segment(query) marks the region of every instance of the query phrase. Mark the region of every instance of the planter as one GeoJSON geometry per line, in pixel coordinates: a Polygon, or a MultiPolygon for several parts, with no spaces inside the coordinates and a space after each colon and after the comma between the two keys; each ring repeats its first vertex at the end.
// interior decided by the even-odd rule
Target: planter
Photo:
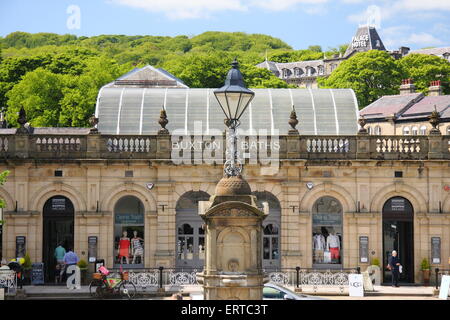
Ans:
{"type": "Polygon", "coordinates": [[[80,269],[81,272],[80,279],[81,277],[80,281],[81,279],[81,285],[88,285],[87,273],[87,269],[80,269]]]}
{"type": "Polygon", "coordinates": [[[423,281],[424,285],[429,285],[430,281],[430,270],[422,270],[423,276],[423,281]]]}

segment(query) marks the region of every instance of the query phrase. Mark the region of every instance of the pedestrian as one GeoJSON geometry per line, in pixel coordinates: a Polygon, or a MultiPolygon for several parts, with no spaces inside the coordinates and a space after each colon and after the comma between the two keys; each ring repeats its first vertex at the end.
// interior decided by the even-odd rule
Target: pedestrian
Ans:
{"type": "Polygon", "coordinates": [[[69,247],[67,252],[64,256],[65,271],[67,271],[67,268],[72,265],[76,265],[78,263],[79,259],[76,253],[74,252],[73,252],[72,248],[69,247]]]}
{"type": "Polygon", "coordinates": [[[399,270],[401,265],[400,262],[400,261],[397,255],[397,251],[393,250],[392,253],[391,257],[389,259],[387,267],[391,272],[392,274],[392,287],[399,287],[398,283],[400,272],[399,270]]]}
{"type": "Polygon", "coordinates": [[[55,269],[55,283],[61,283],[65,269],[64,256],[65,258],[66,251],[64,247],[63,248],[62,243],[59,243],[54,252],[54,256],[56,260],[57,263],[55,269]]]}

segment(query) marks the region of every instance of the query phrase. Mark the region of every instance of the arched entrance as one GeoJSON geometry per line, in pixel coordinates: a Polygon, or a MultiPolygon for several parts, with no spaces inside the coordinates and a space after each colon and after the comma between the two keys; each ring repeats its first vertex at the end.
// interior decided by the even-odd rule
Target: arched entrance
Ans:
{"type": "MultiPolygon", "coordinates": [[[[412,205],[406,198],[400,197],[393,197],[384,204],[382,213],[383,219],[383,266],[386,266],[393,250],[397,250],[399,259],[404,271],[400,275],[400,282],[413,283],[414,281],[414,249],[413,226],[413,220],[414,214],[412,205]]],[[[391,283],[391,271],[385,270],[383,279],[385,283],[391,283]]]]}
{"type": "Polygon", "coordinates": [[[320,198],[314,203],[312,213],[312,247],[313,253],[312,255],[314,268],[341,268],[343,259],[343,211],[341,203],[333,197],[329,196],[325,196],[320,198]]]}
{"type": "Polygon", "coordinates": [[[269,207],[269,215],[263,222],[263,242],[262,240],[263,248],[263,262],[262,264],[264,269],[277,269],[281,267],[280,257],[281,247],[280,249],[281,229],[281,205],[277,198],[270,192],[265,191],[263,192],[253,192],[252,194],[256,196],[257,200],[257,205],[262,211],[264,204],[262,203],[267,203],[269,207]]]}
{"type": "Polygon", "coordinates": [[[67,250],[74,247],[74,207],[71,201],[67,197],[61,196],[54,196],[47,200],[44,205],[43,212],[43,258],[46,282],[55,282],[55,274],[56,260],[54,256],[55,248],[60,244],[67,250]]]}
{"type": "Polygon", "coordinates": [[[119,199],[115,205],[114,210],[114,251],[113,255],[114,259],[114,267],[118,267],[121,265],[125,268],[144,267],[144,242],[145,236],[144,211],[144,207],[141,201],[135,196],[128,195],[119,199]]]}
{"type": "Polygon", "coordinates": [[[205,232],[203,228],[203,222],[198,213],[198,201],[209,201],[210,195],[203,191],[189,191],[181,196],[176,205],[176,240],[176,267],[179,268],[187,267],[198,268],[203,268],[205,257],[205,232]]]}

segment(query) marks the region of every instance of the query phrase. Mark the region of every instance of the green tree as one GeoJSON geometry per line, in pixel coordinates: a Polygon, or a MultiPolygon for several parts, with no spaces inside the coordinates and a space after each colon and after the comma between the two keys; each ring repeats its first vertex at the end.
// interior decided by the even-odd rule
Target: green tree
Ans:
{"type": "Polygon", "coordinates": [[[18,84],[17,84],[7,93],[8,101],[8,108],[6,116],[9,123],[17,126],[18,113],[22,106],[23,106],[27,114],[27,118],[33,127],[44,127],[48,126],[55,127],[59,126],[59,116],[60,112],[59,103],[63,96],[62,90],[63,88],[63,76],[51,72],[42,68],[37,69],[27,73],[18,84]]]}
{"type": "Polygon", "coordinates": [[[319,45],[312,45],[308,47],[308,50],[315,52],[317,52],[321,53],[322,51],[322,47],[319,45]]]}
{"type": "Polygon", "coordinates": [[[436,56],[420,54],[411,54],[404,57],[397,62],[402,71],[403,79],[412,78],[414,81],[415,85],[418,90],[426,94],[428,93],[428,89],[431,81],[437,80],[441,80],[445,94],[450,94],[450,62],[446,61],[446,60],[436,56]]]}
{"type": "Polygon", "coordinates": [[[376,50],[359,53],[347,60],[341,63],[337,69],[327,78],[319,78],[318,80],[320,87],[337,88],[352,88],[357,96],[360,108],[367,106],[384,95],[398,94],[399,87],[402,77],[401,69],[388,52],[376,50]]]}

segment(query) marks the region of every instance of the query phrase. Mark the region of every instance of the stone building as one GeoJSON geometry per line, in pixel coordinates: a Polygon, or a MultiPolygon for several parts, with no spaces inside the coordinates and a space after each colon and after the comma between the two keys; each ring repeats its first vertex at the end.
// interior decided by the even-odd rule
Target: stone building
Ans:
{"type": "Polygon", "coordinates": [[[443,95],[442,85],[440,81],[431,81],[427,96],[422,93],[418,93],[412,80],[407,79],[402,82],[399,95],[384,96],[361,110],[359,114],[363,115],[367,122],[367,127],[369,134],[378,135],[427,135],[432,128],[429,119],[433,111],[439,112],[440,120],[439,129],[442,135],[450,135],[450,95],[443,95]]]}
{"type": "MultiPolygon", "coordinates": [[[[0,189],[0,196],[6,203],[2,236],[2,257],[9,259],[29,253],[33,262],[45,262],[47,280],[52,280],[54,247],[59,243],[74,247],[79,256],[86,260],[105,259],[107,267],[167,267],[202,268],[205,256],[205,237],[197,204],[210,198],[223,174],[224,130],[223,117],[211,89],[136,87],[105,86],[98,95],[96,128],[27,128],[24,112],[20,118],[21,127],[17,129],[0,129],[1,170],[10,170],[8,180],[0,189]]],[[[433,267],[445,267],[450,254],[450,169],[449,135],[432,134],[419,137],[407,146],[396,147],[404,142],[400,135],[392,145],[393,137],[373,136],[357,130],[358,106],[352,90],[322,89],[257,89],[251,105],[242,119],[241,157],[245,163],[244,175],[257,199],[257,205],[270,213],[263,223],[263,266],[267,269],[297,267],[335,269],[360,267],[364,270],[376,257],[385,265],[389,251],[397,249],[405,269],[402,280],[406,282],[421,282],[420,264],[423,258],[429,259],[433,267]]],[[[390,281],[386,272],[383,281],[390,281]]]]}
{"type": "MultiPolygon", "coordinates": [[[[358,27],[355,35],[352,39],[346,51],[343,55],[337,55],[319,60],[302,61],[283,63],[279,63],[267,60],[257,65],[257,67],[268,69],[276,76],[290,84],[294,84],[302,88],[318,88],[317,78],[322,77],[327,77],[344,61],[350,58],[355,54],[359,52],[366,52],[372,50],[388,51],[385,47],[375,27],[367,25],[358,27]]],[[[400,47],[399,50],[389,51],[392,57],[399,59],[409,54],[415,53],[420,54],[434,55],[450,61],[450,47],[435,48],[416,50],[411,50],[407,47],[400,47]]]]}

